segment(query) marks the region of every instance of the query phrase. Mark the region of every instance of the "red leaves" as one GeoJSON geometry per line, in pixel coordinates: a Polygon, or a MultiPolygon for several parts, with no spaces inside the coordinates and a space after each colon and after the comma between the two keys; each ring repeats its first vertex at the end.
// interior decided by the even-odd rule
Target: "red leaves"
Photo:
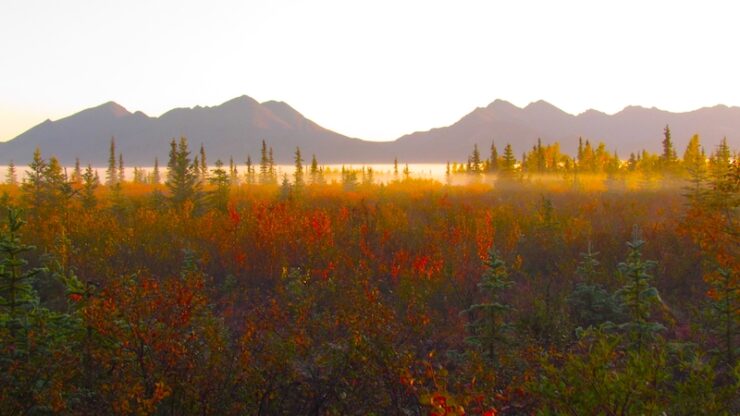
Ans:
{"type": "Polygon", "coordinates": [[[76,303],[82,301],[83,297],[81,294],[77,293],[70,293],[68,296],[69,300],[76,303]]]}
{"type": "Polygon", "coordinates": [[[229,204],[227,210],[228,208],[228,213],[229,219],[231,223],[234,227],[238,226],[241,221],[241,216],[232,204],[229,204]]]}

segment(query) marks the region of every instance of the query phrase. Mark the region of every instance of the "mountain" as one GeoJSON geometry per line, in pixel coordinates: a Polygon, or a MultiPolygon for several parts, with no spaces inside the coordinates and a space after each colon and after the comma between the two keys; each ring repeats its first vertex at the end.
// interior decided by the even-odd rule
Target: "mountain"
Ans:
{"type": "Polygon", "coordinates": [[[699,134],[708,153],[726,136],[732,148],[737,148],[740,141],[740,107],[715,106],[684,113],[674,113],[652,108],[629,106],[612,116],[592,109],[577,115],[569,114],[544,101],[537,101],[521,109],[503,100],[497,100],[484,108],[478,108],[450,126],[406,135],[396,140],[396,153],[403,159],[413,156],[421,160],[443,161],[444,157],[454,160],[465,161],[474,144],[478,144],[482,154],[487,156],[490,143],[494,140],[500,153],[507,142],[511,143],[516,155],[528,150],[541,138],[543,143],[559,142],[564,153],[575,154],[579,137],[596,142],[603,141],[609,150],[616,150],[623,159],[631,152],[638,152],[644,149],[655,153],[662,150],[663,131],[666,125],[670,126],[673,141],[680,155],[693,134],[699,134]]]}
{"type": "Polygon", "coordinates": [[[123,154],[126,165],[152,165],[155,155],[163,165],[167,162],[170,139],[186,136],[195,152],[204,143],[210,164],[220,157],[226,163],[232,155],[236,163],[243,164],[249,153],[256,164],[259,160],[261,139],[274,149],[275,159],[280,163],[291,163],[296,146],[300,147],[305,160],[310,161],[311,154],[316,154],[321,163],[389,163],[396,157],[403,162],[444,162],[448,160],[464,161],[476,142],[484,156],[493,140],[501,152],[506,143],[511,143],[517,156],[531,148],[540,137],[544,143],[559,141],[564,152],[574,154],[580,136],[594,142],[603,141],[611,151],[616,149],[623,158],[644,148],[652,152],[660,151],[664,126],[670,125],[676,147],[681,152],[692,135],[698,133],[709,152],[725,136],[734,149],[740,140],[740,108],[720,105],[684,113],[673,113],[653,108],[630,106],[612,116],[592,109],[574,116],[544,101],[538,101],[521,108],[502,100],[496,100],[486,107],[477,108],[452,125],[406,135],[392,142],[371,142],[348,137],[321,127],[284,102],[270,101],[260,103],[246,95],[212,107],[176,108],[158,117],[150,117],[141,112],[132,113],[114,102],[109,102],[56,121],[47,120],[6,143],[0,143],[0,164],[12,159],[18,164],[27,163],[36,147],[41,147],[44,156],[55,155],[65,164],[72,164],[77,156],[84,163],[103,165],[107,162],[110,137],[116,137],[117,150],[123,154]]]}
{"type": "Polygon", "coordinates": [[[339,162],[349,159],[368,162],[381,157],[379,144],[350,138],[323,128],[306,118],[286,103],[273,101],[260,103],[247,96],[241,96],[214,107],[175,108],[158,117],[150,117],[140,112],[132,113],[116,103],[109,102],[56,121],[45,121],[6,143],[0,143],[1,164],[13,159],[18,164],[28,162],[36,147],[40,148],[44,156],[55,155],[63,164],[72,164],[77,156],[84,163],[104,165],[108,160],[110,138],[115,136],[117,152],[123,153],[125,165],[152,165],[156,155],[162,165],[168,161],[169,143],[172,138],[187,137],[194,153],[203,142],[210,164],[220,157],[226,164],[232,155],[236,163],[243,164],[249,154],[255,162],[259,162],[261,139],[273,148],[276,161],[280,163],[291,163],[296,146],[300,146],[305,159],[310,161],[312,152],[321,158],[322,163],[339,162]]]}

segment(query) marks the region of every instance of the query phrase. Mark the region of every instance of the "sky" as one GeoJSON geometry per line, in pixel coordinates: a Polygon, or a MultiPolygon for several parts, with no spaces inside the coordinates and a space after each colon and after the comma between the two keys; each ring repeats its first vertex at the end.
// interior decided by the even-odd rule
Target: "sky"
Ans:
{"type": "Polygon", "coordinates": [[[155,117],[175,107],[213,106],[243,94],[260,101],[283,100],[320,125],[349,136],[372,140],[391,140],[410,132],[450,125],[475,108],[501,98],[521,107],[541,98],[574,115],[592,108],[612,114],[631,104],[682,112],[717,104],[740,105],[739,3],[732,1],[557,1],[313,0],[211,1],[1,0],[0,5],[0,141],[8,140],[46,119],[57,119],[110,100],[155,117]]]}

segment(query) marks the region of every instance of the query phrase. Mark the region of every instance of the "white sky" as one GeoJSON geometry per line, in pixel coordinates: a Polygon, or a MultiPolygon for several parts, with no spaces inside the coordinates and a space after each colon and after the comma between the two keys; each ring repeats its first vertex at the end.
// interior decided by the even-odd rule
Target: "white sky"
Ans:
{"type": "Polygon", "coordinates": [[[682,112],[714,104],[740,105],[740,3],[733,1],[558,1],[306,0],[216,1],[0,0],[0,141],[7,140],[47,118],[56,119],[112,99],[127,108],[156,116],[174,107],[217,104],[245,93],[259,101],[283,100],[320,125],[350,136],[386,141],[411,132],[450,124],[474,109],[500,97],[520,106],[542,98],[573,114],[592,107],[612,114],[631,104],[682,112]]]}

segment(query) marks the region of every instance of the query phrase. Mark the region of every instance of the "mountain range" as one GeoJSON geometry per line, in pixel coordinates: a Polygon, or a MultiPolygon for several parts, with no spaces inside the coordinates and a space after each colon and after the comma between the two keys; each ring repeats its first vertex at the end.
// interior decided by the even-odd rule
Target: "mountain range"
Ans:
{"type": "Polygon", "coordinates": [[[652,108],[629,106],[612,116],[592,109],[574,116],[544,101],[538,101],[521,108],[502,100],[496,100],[486,107],[477,108],[450,126],[412,133],[388,142],[376,142],[351,138],[324,128],[310,120],[284,102],[270,101],[260,103],[247,96],[240,96],[217,106],[173,109],[158,117],[151,117],[141,112],[131,112],[115,102],[108,102],[55,121],[47,120],[12,139],[0,145],[0,165],[14,160],[16,164],[25,164],[30,160],[35,148],[39,147],[45,157],[54,155],[64,164],[72,164],[78,156],[83,163],[103,165],[108,161],[110,137],[115,137],[117,148],[123,155],[126,165],[151,166],[156,155],[162,165],[167,162],[170,139],[186,136],[194,151],[204,143],[209,161],[233,159],[242,165],[248,156],[258,163],[262,139],[272,146],[277,163],[291,163],[297,145],[307,161],[314,153],[321,163],[391,163],[396,156],[400,162],[419,163],[437,163],[466,160],[475,143],[486,156],[491,142],[495,142],[500,153],[506,143],[511,143],[517,156],[531,148],[540,137],[544,144],[558,141],[563,151],[574,155],[579,137],[596,142],[602,141],[623,158],[643,149],[653,152],[660,151],[664,126],[670,125],[674,142],[680,154],[692,135],[699,134],[708,153],[726,136],[732,148],[737,148],[740,141],[740,107],[715,106],[682,113],[674,113],[652,108]]]}

